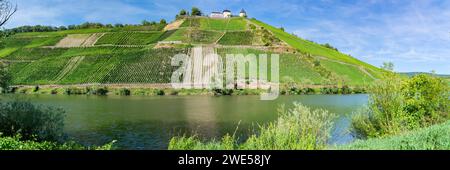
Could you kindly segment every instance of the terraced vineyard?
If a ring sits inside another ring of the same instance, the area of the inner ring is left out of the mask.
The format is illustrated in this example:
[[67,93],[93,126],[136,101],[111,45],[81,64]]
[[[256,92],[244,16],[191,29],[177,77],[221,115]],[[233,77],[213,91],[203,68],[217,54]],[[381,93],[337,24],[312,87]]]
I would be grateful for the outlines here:
[[133,53],[130,53],[125,56],[118,58],[118,62],[110,72],[105,77],[102,82],[107,83],[170,83],[170,79],[173,72],[177,68],[171,66],[171,59],[175,54],[182,53],[186,54],[188,52],[184,49],[157,49],[153,50],[145,50]]
[[256,45],[260,44],[257,37],[252,32],[248,31],[236,31],[234,32],[226,32],[224,36],[218,42],[219,44],[226,45]]
[[163,32],[114,32],[110,33],[107,33],[100,38],[96,43],[95,45],[106,45],[104,44],[111,45],[145,45],[157,42],[163,34]]
[[[111,83],[115,84],[126,83],[169,83],[173,71],[177,68],[170,65],[171,57],[179,53],[198,55],[194,52],[197,46],[207,47],[207,53],[217,53],[223,57],[227,54],[248,54],[275,53],[280,54],[280,80],[284,83],[294,82],[303,84],[320,85],[336,84],[361,85],[370,84],[383,73],[380,69],[339,52],[302,39],[254,19],[237,18],[227,19],[212,19],[205,17],[190,17],[178,21],[168,29],[126,26],[122,28],[108,28],[69,30],[54,32],[42,32],[20,33],[0,40],[0,60],[9,64],[9,68],[13,74],[14,84],[34,85],[53,84],[64,84]],[[210,58],[203,58],[195,63],[206,64],[199,61],[216,62]],[[190,74],[211,74],[205,69]],[[212,64],[206,63],[207,68],[217,68]]]
[[221,19],[215,19],[203,17],[198,17],[196,18],[187,18],[185,22],[180,26],[183,27],[191,27],[198,28],[202,30],[207,30],[226,31],[244,31],[248,29],[246,20],[242,18]]
[[211,44],[216,42],[221,37],[223,33],[221,32],[215,31],[195,30],[190,29],[182,28],[173,33],[172,35],[165,39],[165,41],[180,41],[185,43],[202,44]]
[[[322,76],[314,70],[312,64],[303,59],[302,56],[293,54],[280,54],[280,81],[284,83],[287,81],[303,82],[307,84],[320,84],[327,78]],[[223,57],[227,54],[241,54],[245,55],[252,54],[258,55],[263,54],[268,54],[268,62],[272,54],[271,52],[264,51],[252,49],[226,48],[218,48],[218,54]],[[270,77],[270,73],[268,76]]]

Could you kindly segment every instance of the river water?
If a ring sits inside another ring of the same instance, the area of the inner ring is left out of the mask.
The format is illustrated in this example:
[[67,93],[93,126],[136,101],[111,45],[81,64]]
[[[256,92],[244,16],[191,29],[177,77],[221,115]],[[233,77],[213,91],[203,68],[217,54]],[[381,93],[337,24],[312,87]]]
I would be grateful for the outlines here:
[[277,116],[277,108],[284,103],[289,108],[293,102],[300,102],[312,108],[323,108],[339,115],[335,120],[330,144],[344,144],[354,140],[349,131],[350,115],[368,102],[367,95],[360,95],[313,95],[291,96],[281,96],[275,101],[261,101],[258,96],[223,96],[219,97],[209,96],[156,96],[152,97],[144,96],[78,96],[56,95],[22,95],[0,96],[0,99],[17,97],[27,99],[34,103],[60,107],[66,110],[65,131],[71,139],[86,145],[100,145],[117,139],[117,146],[121,149],[166,149],[170,138],[175,135],[196,134],[205,138],[218,138],[228,133],[236,133],[243,140],[257,125],[276,120]]

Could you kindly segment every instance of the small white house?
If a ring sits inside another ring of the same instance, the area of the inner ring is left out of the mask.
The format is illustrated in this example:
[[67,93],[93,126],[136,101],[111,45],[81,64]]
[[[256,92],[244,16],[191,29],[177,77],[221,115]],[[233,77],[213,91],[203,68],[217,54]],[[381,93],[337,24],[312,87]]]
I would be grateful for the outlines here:
[[224,18],[224,17],[223,13],[219,12],[213,12],[210,14],[210,18]]
[[247,14],[245,10],[243,9],[242,9],[239,14],[240,17],[247,17]]
[[223,13],[223,17],[226,18],[231,18],[232,14],[230,10],[224,10]]

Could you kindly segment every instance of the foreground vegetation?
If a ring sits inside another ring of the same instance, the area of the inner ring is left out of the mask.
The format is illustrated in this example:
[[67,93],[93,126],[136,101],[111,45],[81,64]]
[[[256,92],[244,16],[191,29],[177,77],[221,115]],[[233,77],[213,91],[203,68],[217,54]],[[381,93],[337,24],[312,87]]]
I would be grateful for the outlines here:
[[382,138],[376,138],[365,140],[359,140],[355,142],[348,145],[340,146],[335,147],[337,148],[329,148],[332,149],[344,149],[359,150],[363,149],[374,150],[450,150],[450,121],[446,121],[448,122],[421,129],[415,131],[407,132],[394,136],[389,136]]
[[355,136],[365,140],[359,140],[351,144],[340,146],[328,146],[327,142],[332,124],[333,115],[323,110],[312,110],[300,104],[294,104],[294,108],[287,111],[284,108],[280,109],[280,115],[277,121],[259,127],[256,133],[243,142],[238,142],[236,135],[226,135],[220,140],[205,141],[197,136],[185,136],[172,138],[169,145],[169,149],[185,149],[192,150],[215,149],[247,149],[254,150],[267,149],[271,150],[294,149],[397,149],[450,149],[450,127],[449,106],[450,98],[449,88],[443,79],[427,75],[418,75],[408,79],[403,79],[390,72],[385,79],[380,81],[369,89],[370,94],[368,107],[355,114],[352,120],[352,131]]
[[22,140],[22,138],[18,136],[14,136],[16,137],[0,137],[0,150],[109,150],[113,149],[113,141],[112,143],[97,147],[88,147],[78,144],[74,142],[67,142],[63,143],[44,141],[40,142],[32,140]]
[[112,149],[114,142],[98,147],[87,147],[66,139],[66,137],[63,131],[64,123],[64,117],[65,113],[64,110],[58,108],[35,105],[25,101],[15,100],[16,101],[0,102],[0,150],[71,150],[94,149],[107,150]]
[[387,76],[384,80],[375,84],[369,89],[370,93],[368,108],[363,109],[353,118],[352,125],[355,133],[364,138],[381,137],[389,135],[395,135],[406,131],[413,130],[444,122],[450,118],[450,96],[449,87],[443,79],[423,74],[415,76],[409,79],[403,80],[397,75],[392,74]]
[[295,103],[291,109],[286,109],[282,106],[279,110],[279,117],[277,121],[264,125],[259,126],[258,130],[259,134],[250,136],[245,142],[241,143],[238,142],[238,138],[234,135],[226,135],[219,141],[202,142],[202,140],[196,136],[188,137],[176,137],[172,138],[169,145],[169,149],[174,150],[234,150],[238,149],[251,150],[311,150],[323,149],[326,146],[330,131],[332,127],[333,114],[332,114],[325,110],[313,110],[299,103]]

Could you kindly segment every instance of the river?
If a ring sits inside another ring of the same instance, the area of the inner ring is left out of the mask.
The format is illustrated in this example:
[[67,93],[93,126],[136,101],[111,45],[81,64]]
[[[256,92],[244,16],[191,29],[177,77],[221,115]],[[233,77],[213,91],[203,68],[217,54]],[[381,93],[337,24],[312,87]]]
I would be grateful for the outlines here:
[[236,132],[241,139],[245,139],[246,135],[250,134],[257,125],[276,120],[277,116],[276,109],[283,104],[290,108],[293,102],[300,102],[312,108],[323,108],[339,115],[335,120],[330,144],[341,144],[348,143],[354,140],[349,131],[350,117],[353,112],[368,102],[367,95],[323,95],[281,96],[275,101],[261,101],[258,96],[223,96],[219,97],[209,96],[156,96],[152,97],[144,96],[97,96],[39,95],[18,95],[0,96],[0,99],[18,97],[27,99],[34,103],[60,107],[66,110],[65,131],[70,139],[86,145],[100,145],[116,139],[119,149],[166,149],[170,138],[175,135],[191,134],[195,133],[204,138],[219,138],[225,134]]

